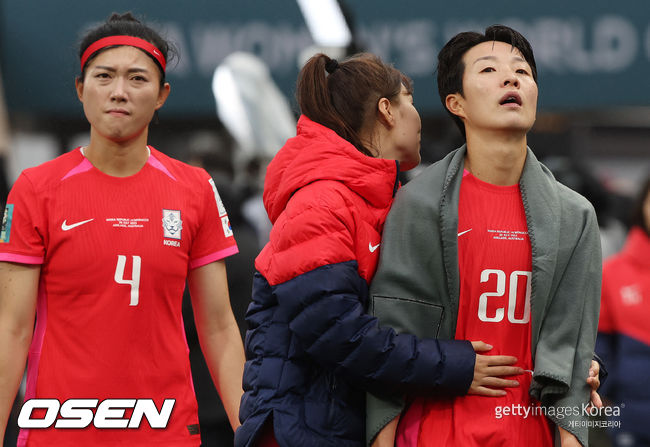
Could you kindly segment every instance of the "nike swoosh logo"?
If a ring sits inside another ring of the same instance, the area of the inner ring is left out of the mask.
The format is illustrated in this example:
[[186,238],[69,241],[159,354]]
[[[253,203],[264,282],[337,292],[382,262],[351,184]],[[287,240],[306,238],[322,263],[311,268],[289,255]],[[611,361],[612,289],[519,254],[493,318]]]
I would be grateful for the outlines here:
[[458,236],[460,236],[473,230],[471,229],[458,233]]
[[369,250],[371,253],[375,252],[380,245],[381,244],[378,244],[374,246],[370,243],[369,244]]
[[90,219],[78,222],[68,225],[67,224],[66,220],[64,220],[61,226],[62,231],[67,231],[74,228],[82,225],[92,221],[95,219],[93,218],[91,219]]

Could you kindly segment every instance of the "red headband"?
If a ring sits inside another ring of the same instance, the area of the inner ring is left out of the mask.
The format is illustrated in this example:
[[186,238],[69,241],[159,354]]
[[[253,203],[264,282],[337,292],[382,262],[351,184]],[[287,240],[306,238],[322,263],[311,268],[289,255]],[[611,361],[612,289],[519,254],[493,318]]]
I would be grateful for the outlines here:
[[145,51],[159,63],[164,73],[166,64],[165,58],[159,49],[147,41],[137,37],[122,35],[116,35],[103,38],[98,40],[89,46],[84,52],[81,58],[81,70],[83,71],[84,66],[89,57],[99,50],[110,46],[121,45],[126,45],[135,47]]

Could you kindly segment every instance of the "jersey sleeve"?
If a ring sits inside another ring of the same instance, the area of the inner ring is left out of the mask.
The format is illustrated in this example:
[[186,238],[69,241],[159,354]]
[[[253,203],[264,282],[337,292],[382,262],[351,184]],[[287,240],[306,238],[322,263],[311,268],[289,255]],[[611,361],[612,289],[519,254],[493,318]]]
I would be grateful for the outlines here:
[[227,212],[220,197],[214,181],[206,173],[201,180],[200,189],[203,201],[198,231],[193,241],[190,253],[190,270],[238,253],[238,250]]
[[24,264],[42,264],[45,256],[45,239],[46,227],[45,220],[42,215],[41,207],[32,184],[25,174],[21,174],[10,191],[4,212],[0,234],[0,261],[14,262]]

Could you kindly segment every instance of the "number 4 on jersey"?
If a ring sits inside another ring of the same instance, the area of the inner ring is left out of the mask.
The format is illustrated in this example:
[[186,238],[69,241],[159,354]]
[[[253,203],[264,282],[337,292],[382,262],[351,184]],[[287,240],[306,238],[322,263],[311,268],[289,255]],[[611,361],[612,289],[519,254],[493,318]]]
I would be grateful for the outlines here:
[[132,272],[130,280],[124,278],[124,273],[127,257],[124,255],[118,255],[117,263],[114,278],[115,282],[119,284],[126,284],[131,286],[130,299],[130,306],[137,306],[139,302],[139,287],[140,283],[141,261],[140,256],[132,255]]

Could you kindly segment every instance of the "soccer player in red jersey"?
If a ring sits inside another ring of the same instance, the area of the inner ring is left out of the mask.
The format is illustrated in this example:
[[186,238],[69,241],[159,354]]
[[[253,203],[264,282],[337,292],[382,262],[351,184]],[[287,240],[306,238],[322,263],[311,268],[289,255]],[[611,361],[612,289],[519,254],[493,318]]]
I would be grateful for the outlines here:
[[[148,126],[155,112],[164,105],[171,88],[164,78],[169,45],[154,31],[129,14],[116,14],[87,34],[80,45],[81,73],[75,86],[91,128],[89,144],[22,173],[8,197],[0,239],[0,333],[0,439],[29,354],[26,399],[57,399],[61,404],[61,418],[48,427],[22,429],[17,445],[36,446],[80,445],[200,446],[200,431],[181,310],[182,296],[187,279],[202,349],[232,425],[236,429],[244,358],[241,338],[230,307],[224,258],[238,252],[227,214],[213,181],[205,171],[176,161],[147,145]],[[63,407],[68,399],[88,399],[84,405],[97,411],[88,418],[85,410],[65,418]],[[165,427],[152,429],[152,412],[143,415],[139,399],[153,401]],[[99,409],[106,399],[122,399],[107,412]],[[41,414],[24,414],[29,426]],[[59,428],[67,423],[86,428]],[[113,429],[98,428],[112,423]]]
[[648,403],[650,399],[650,388],[638,385],[650,367],[650,328],[647,323],[650,316],[650,225],[650,174],[643,183],[633,207],[631,227],[624,246],[620,252],[606,259],[603,268],[603,280],[600,315],[596,351],[609,366],[612,378],[603,386],[602,393],[611,403],[612,411],[608,432],[614,447],[632,446],[637,447],[650,445],[650,427],[648,423]]
[[[452,38],[439,53],[438,84],[441,100],[462,131],[467,143],[422,173],[399,191],[384,228],[380,263],[371,288],[373,310],[383,324],[423,337],[484,341],[473,356],[459,350],[454,362],[466,365],[466,394],[406,396],[402,399],[368,396],[368,441],[384,428],[375,445],[391,445],[396,425],[396,445],[414,447],[437,446],[552,446],[557,435],[563,447],[586,445],[589,387],[585,381],[593,355],[599,307],[601,258],[598,228],[593,208],[585,199],[557,182],[527,146],[527,134],[535,121],[538,92],[536,68],[532,48],[520,32],[496,24],[483,33],[463,32]],[[521,373],[480,385],[471,374],[473,365],[491,358],[482,354],[515,356]],[[478,390],[493,389],[492,396],[478,395]],[[503,388],[503,379],[511,379],[511,386]],[[401,420],[391,419],[402,411]]]

